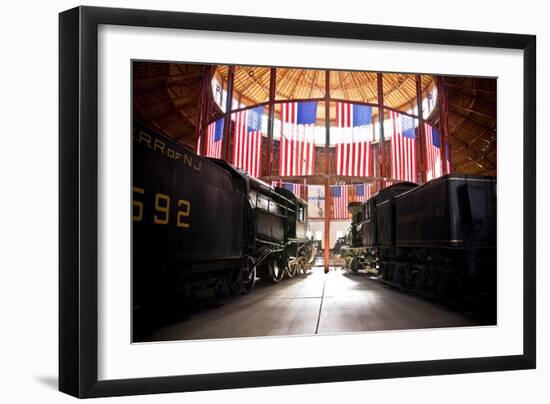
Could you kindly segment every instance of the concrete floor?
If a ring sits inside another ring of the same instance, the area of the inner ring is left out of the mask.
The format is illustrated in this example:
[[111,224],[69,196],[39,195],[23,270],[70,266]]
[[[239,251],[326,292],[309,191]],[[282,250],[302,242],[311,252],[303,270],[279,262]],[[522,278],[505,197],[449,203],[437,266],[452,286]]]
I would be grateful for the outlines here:
[[287,279],[278,284],[258,281],[253,291],[248,295],[231,298],[218,306],[200,310],[180,322],[163,327],[146,336],[144,341],[178,340],[281,335],[319,334],[349,332],[466,326],[479,325],[475,319],[414,295],[401,292],[383,284],[365,274],[352,274],[335,267],[326,275],[322,268],[315,268],[310,274],[290,280]]

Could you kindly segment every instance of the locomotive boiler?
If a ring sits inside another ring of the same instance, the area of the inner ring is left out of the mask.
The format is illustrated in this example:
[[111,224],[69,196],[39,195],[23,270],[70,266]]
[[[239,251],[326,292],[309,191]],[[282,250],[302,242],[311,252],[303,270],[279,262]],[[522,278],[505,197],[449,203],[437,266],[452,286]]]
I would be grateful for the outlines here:
[[350,245],[347,252],[349,265],[352,271],[367,267],[376,268],[382,281],[408,291],[416,292],[425,296],[470,309],[491,324],[496,320],[496,179],[492,177],[449,174],[420,186],[410,183],[400,183],[386,188],[362,204],[348,206],[353,218],[348,238]]
[[139,320],[143,313],[163,313],[167,307],[183,307],[194,301],[246,293],[253,288],[257,275],[277,282],[305,271],[313,258],[312,243],[306,238],[307,222],[307,203],[285,189],[275,188],[238,170],[223,160],[204,158],[148,128],[134,122],[133,138],[132,201],[132,231],[133,304],[135,317]]

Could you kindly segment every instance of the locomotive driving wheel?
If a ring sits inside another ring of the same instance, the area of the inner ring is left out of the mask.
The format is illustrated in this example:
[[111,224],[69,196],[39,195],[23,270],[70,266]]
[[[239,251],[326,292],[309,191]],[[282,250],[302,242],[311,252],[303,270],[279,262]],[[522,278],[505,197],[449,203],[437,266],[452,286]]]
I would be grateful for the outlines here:
[[271,259],[268,263],[268,268],[269,276],[272,281],[272,282],[277,283],[281,281],[283,279],[285,271],[284,268],[277,259]]
[[297,263],[297,273],[298,275],[302,275],[306,274],[307,271],[306,266],[304,259],[299,259]]
[[256,273],[256,267],[254,258],[249,256],[247,262],[248,263],[247,268],[244,272],[243,275],[243,281],[244,293],[248,293],[254,286],[255,285]]
[[298,269],[299,261],[297,258],[293,257],[289,257],[287,264],[286,270],[287,276],[291,279],[298,273]]
[[249,292],[254,286],[256,277],[256,272],[255,261],[253,257],[248,257],[247,262],[247,267],[234,270],[234,271],[231,277],[230,287],[232,292],[236,295],[245,294]]

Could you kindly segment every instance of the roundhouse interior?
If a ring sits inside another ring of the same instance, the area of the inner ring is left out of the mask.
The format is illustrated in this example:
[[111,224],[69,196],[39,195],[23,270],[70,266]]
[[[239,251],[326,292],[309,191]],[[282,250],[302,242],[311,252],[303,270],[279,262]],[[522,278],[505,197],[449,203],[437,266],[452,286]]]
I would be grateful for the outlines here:
[[[496,323],[496,79],[488,78],[258,66],[237,66],[173,63],[133,62],[134,178],[134,283],[141,291],[134,290],[134,341],[150,341],[307,334],[489,325]],[[205,209],[202,233],[181,234],[196,228],[196,209]],[[237,206],[239,194],[246,194],[242,217],[231,214],[228,207]],[[197,203],[181,196],[186,186],[201,197]],[[222,250],[215,265],[201,257]],[[147,153],[158,152],[157,141],[171,161]],[[158,306],[147,303],[169,294],[173,296]],[[143,256],[151,243],[160,244],[158,251]],[[178,166],[166,168],[177,160],[190,174],[180,174]],[[203,252],[188,262],[186,249]],[[169,251],[171,258],[159,261],[154,258]],[[177,195],[171,189],[175,180],[182,191]],[[203,267],[216,277],[200,275]],[[357,142],[346,140],[347,133],[357,137]],[[251,145],[251,134],[256,133],[255,145]],[[236,266],[247,270],[235,273]]]

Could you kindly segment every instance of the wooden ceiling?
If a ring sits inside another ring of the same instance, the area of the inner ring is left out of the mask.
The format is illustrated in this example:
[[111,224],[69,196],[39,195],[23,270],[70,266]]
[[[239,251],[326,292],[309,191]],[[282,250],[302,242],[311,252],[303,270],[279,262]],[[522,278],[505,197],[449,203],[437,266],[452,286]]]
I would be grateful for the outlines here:
[[[277,68],[276,79],[276,100],[320,99],[325,96],[325,70],[290,68]],[[329,81],[331,98],[377,104],[378,100],[377,88],[378,84],[376,72],[342,71],[331,71]],[[269,98],[270,68],[253,66],[236,66],[235,71],[235,90],[238,95],[238,100],[241,104],[252,105],[267,102]],[[416,106],[416,82],[415,75],[386,73],[383,77],[383,89],[384,105],[393,108],[406,111]],[[216,67],[214,77],[224,88],[228,75],[228,66],[221,65]],[[435,84],[434,77],[427,75],[423,75],[421,83],[422,93],[427,93]],[[325,118],[324,105],[319,105],[317,113],[317,122],[322,125]],[[334,121],[336,114],[336,106],[331,104],[330,121]],[[281,110],[276,105],[276,117]],[[376,108],[372,115],[377,116]]]
[[[469,174],[496,175],[497,159],[497,109],[496,105],[497,79],[479,78],[445,77],[444,81],[448,94],[448,115],[453,171]],[[439,126],[439,109],[437,106],[429,119],[434,126]]]
[[[226,80],[228,67],[193,64],[134,62],[133,67],[133,118],[191,148],[194,148],[199,95],[202,77],[206,74],[222,83]],[[453,170],[465,174],[496,175],[496,79],[452,77],[444,77],[448,95],[449,125]],[[277,68],[277,100],[311,98],[323,98],[325,91],[325,78],[323,70]],[[332,99],[342,99],[372,103],[377,103],[377,74],[370,72],[331,71],[330,90]],[[268,101],[270,69],[263,67],[235,67],[235,91],[242,104],[250,105]],[[385,73],[383,80],[383,94],[386,106],[404,111],[412,108],[416,102],[415,75]],[[423,74],[421,84],[424,95],[435,83],[435,77]],[[209,104],[208,121],[221,117],[221,111],[212,100]],[[439,126],[439,109],[437,106],[428,119],[434,126]],[[318,120],[324,122],[324,108],[320,107],[318,111]],[[212,87],[207,85],[208,97],[213,100]],[[335,111],[331,111],[331,117],[335,117]]]

